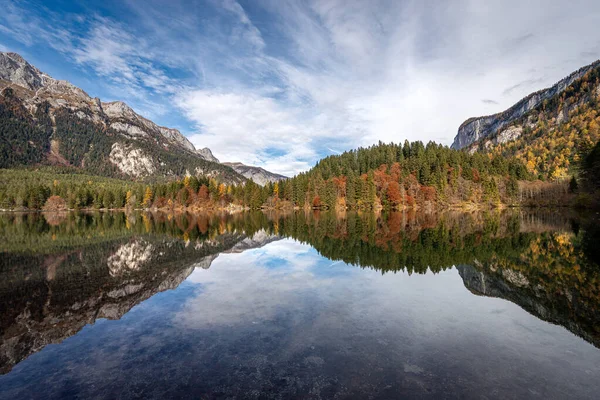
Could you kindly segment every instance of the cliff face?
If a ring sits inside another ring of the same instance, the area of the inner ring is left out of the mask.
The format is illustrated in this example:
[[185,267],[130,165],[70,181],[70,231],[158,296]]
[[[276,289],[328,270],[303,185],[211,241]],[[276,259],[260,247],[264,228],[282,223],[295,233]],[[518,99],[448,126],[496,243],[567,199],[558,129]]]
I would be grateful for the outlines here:
[[0,147],[0,154],[27,154],[21,158],[1,157],[0,168],[39,163],[68,165],[85,169],[98,174],[120,177],[179,176],[190,174],[213,176],[226,183],[239,183],[246,179],[228,167],[221,165],[207,147],[197,152],[193,144],[176,129],[160,126],[138,114],[130,107],[121,101],[103,102],[68,82],[55,79],[37,69],[16,53],[0,53],[0,135],[4,140]]
[[110,126],[117,131],[130,136],[160,135],[171,142],[174,146],[190,151],[195,151],[193,144],[183,135],[176,129],[168,128],[159,126],[153,122],[139,115],[125,103],[120,101],[113,102],[103,102],[102,107],[103,111],[108,117],[110,121]]
[[153,122],[141,116],[126,104],[120,101],[110,102],[101,102],[96,98],[91,98],[87,93],[66,81],[57,80],[37,69],[16,53],[0,53],[0,79],[4,81],[0,85],[7,87],[21,86],[17,90],[19,97],[25,100],[25,107],[33,111],[44,101],[48,101],[52,108],[65,108],[82,111],[78,116],[82,119],[90,119],[96,122],[101,122],[126,136],[141,137],[162,136],[174,146],[191,151],[196,151],[190,141],[177,130],[158,126]]
[[600,60],[578,70],[549,88],[538,91],[527,96],[505,111],[493,115],[469,119],[460,126],[451,148],[457,149],[461,149],[469,146],[476,142],[494,135],[498,132],[498,138],[495,143],[501,143],[515,139],[520,133],[506,129],[510,124],[519,119],[524,117],[529,113],[539,107],[545,101],[558,96],[576,81],[580,79],[589,71],[600,66]]

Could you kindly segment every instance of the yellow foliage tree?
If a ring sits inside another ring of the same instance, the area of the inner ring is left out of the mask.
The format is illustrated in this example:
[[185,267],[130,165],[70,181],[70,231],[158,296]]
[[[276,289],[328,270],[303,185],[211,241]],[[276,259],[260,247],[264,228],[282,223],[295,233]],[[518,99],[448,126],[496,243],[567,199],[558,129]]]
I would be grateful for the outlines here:
[[551,175],[551,179],[554,180],[563,180],[567,178],[567,172],[566,168],[560,167],[556,167],[552,173]]
[[222,197],[227,193],[227,186],[226,188],[225,184],[221,183],[218,187],[219,196]]

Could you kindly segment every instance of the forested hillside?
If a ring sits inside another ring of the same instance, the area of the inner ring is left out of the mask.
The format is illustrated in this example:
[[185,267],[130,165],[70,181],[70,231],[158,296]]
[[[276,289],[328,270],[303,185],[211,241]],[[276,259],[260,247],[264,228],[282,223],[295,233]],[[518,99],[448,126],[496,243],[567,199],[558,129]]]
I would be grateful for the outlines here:
[[475,151],[518,158],[525,164],[529,173],[543,180],[564,180],[578,173],[578,167],[582,154],[587,154],[591,148],[600,138],[600,63],[594,63],[581,78],[575,80],[561,92],[543,101],[537,106],[509,124],[502,130],[489,136],[484,137],[467,148],[471,153]]
[[267,197],[251,194],[245,184],[244,202],[256,207],[260,201],[270,203],[284,201],[299,207],[367,209],[386,208],[398,209],[407,208],[463,205],[467,203],[482,204],[513,203],[519,194],[519,181],[531,178],[523,164],[515,159],[462,152],[431,142],[426,145],[419,141],[410,143],[406,140],[403,145],[382,143],[322,159],[309,171],[274,185],[272,195]]
[[[10,168],[29,165],[58,165],[78,167],[92,174],[118,178],[183,177],[188,172],[206,173],[226,182],[240,182],[244,179],[229,167],[204,160],[191,152],[180,149],[174,152],[157,145],[150,140],[135,140],[124,137],[112,129],[93,122],[90,118],[81,118],[77,113],[87,113],[86,109],[74,111],[67,108],[57,109],[51,115],[49,102],[41,103],[32,116],[11,88],[5,88],[0,96],[0,168]],[[144,173],[129,174],[118,166],[118,160],[127,165],[138,163],[143,166],[144,161],[137,163],[136,159],[160,160],[146,165]]]
[[125,179],[152,180],[163,178],[182,178],[186,175],[206,176],[228,183],[239,183],[247,180],[228,166],[219,163],[212,155],[209,149],[196,150],[193,144],[177,130],[160,126],[138,114],[123,102],[102,102],[66,81],[57,80],[42,72],[30,64],[18,54],[0,52],[0,168],[48,165],[71,166],[92,174]]
[[579,163],[579,178],[559,183],[543,182],[535,179],[519,159],[479,153],[470,154],[433,143],[405,142],[404,145],[382,144],[351,151],[319,161],[314,168],[293,178],[260,186],[251,180],[235,186],[213,178],[192,176],[151,182],[139,182],[113,179],[86,174],[72,167],[0,170],[0,209],[94,209],[139,208],[173,210],[203,210],[233,207],[264,208],[369,209],[410,209],[479,208],[502,206],[562,206],[573,204],[587,208],[597,207],[600,188],[600,144],[596,145]]
[[[40,210],[57,211],[71,209],[119,209],[123,208],[140,209],[146,208],[177,209],[185,208],[212,209],[225,207],[235,200],[234,191],[237,187],[206,177],[187,176],[182,179],[166,179],[151,183],[122,180],[87,174],[80,170],[68,167],[47,167],[35,169],[0,169],[0,210]],[[269,189],[252,183],[257,189],[266,193]]]

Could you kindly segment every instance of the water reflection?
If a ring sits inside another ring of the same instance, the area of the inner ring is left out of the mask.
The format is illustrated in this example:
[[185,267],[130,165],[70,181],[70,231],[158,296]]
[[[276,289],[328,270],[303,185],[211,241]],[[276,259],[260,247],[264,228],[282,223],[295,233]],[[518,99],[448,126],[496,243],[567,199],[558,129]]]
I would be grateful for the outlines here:
[[32,397],[41,386],[47,396],[116,397],[159,397],[184,395],[258,397],[397,397],[398,392],[411,396],[480,397],[483,392],[493,397],[592,395],[599,368],[600,353],[567,331],[573,332],[598,348],[600,344],[600,282],[594,243],[595,223],[550,212],[533,214],[513,211],[501,213],[428,215],[406,214],[256,213],[189,215],[141,214],[33,214],[0,216],[0,372],[0,398]]

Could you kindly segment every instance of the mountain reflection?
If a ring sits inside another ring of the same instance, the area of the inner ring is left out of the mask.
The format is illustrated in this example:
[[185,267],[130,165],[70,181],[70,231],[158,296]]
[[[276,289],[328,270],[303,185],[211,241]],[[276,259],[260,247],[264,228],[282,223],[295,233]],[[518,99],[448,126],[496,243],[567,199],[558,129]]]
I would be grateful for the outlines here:
[[0,215],[0,373],[7,373],[17,363],[51,343],[59,343],[100,318],[119,319],[137,304],[162,291],[175,288],[197,268],[207,269],[220,253],[237,253],[257,248],[286,237],[309,244],[325,258],[383,272],[436,273],[456,266],[466,288],[474,294],[503,298],[516,304],[541,319],[563,326],[600,348],[600,286],[596,240],[599,230],[591,220],[586,223],[551,212],[531,213],[509,211],[493,213],[450,213],[442,215],[401,213],[378,214],[368,213],[260,213],[177,215],[141,213],[47,214]]

